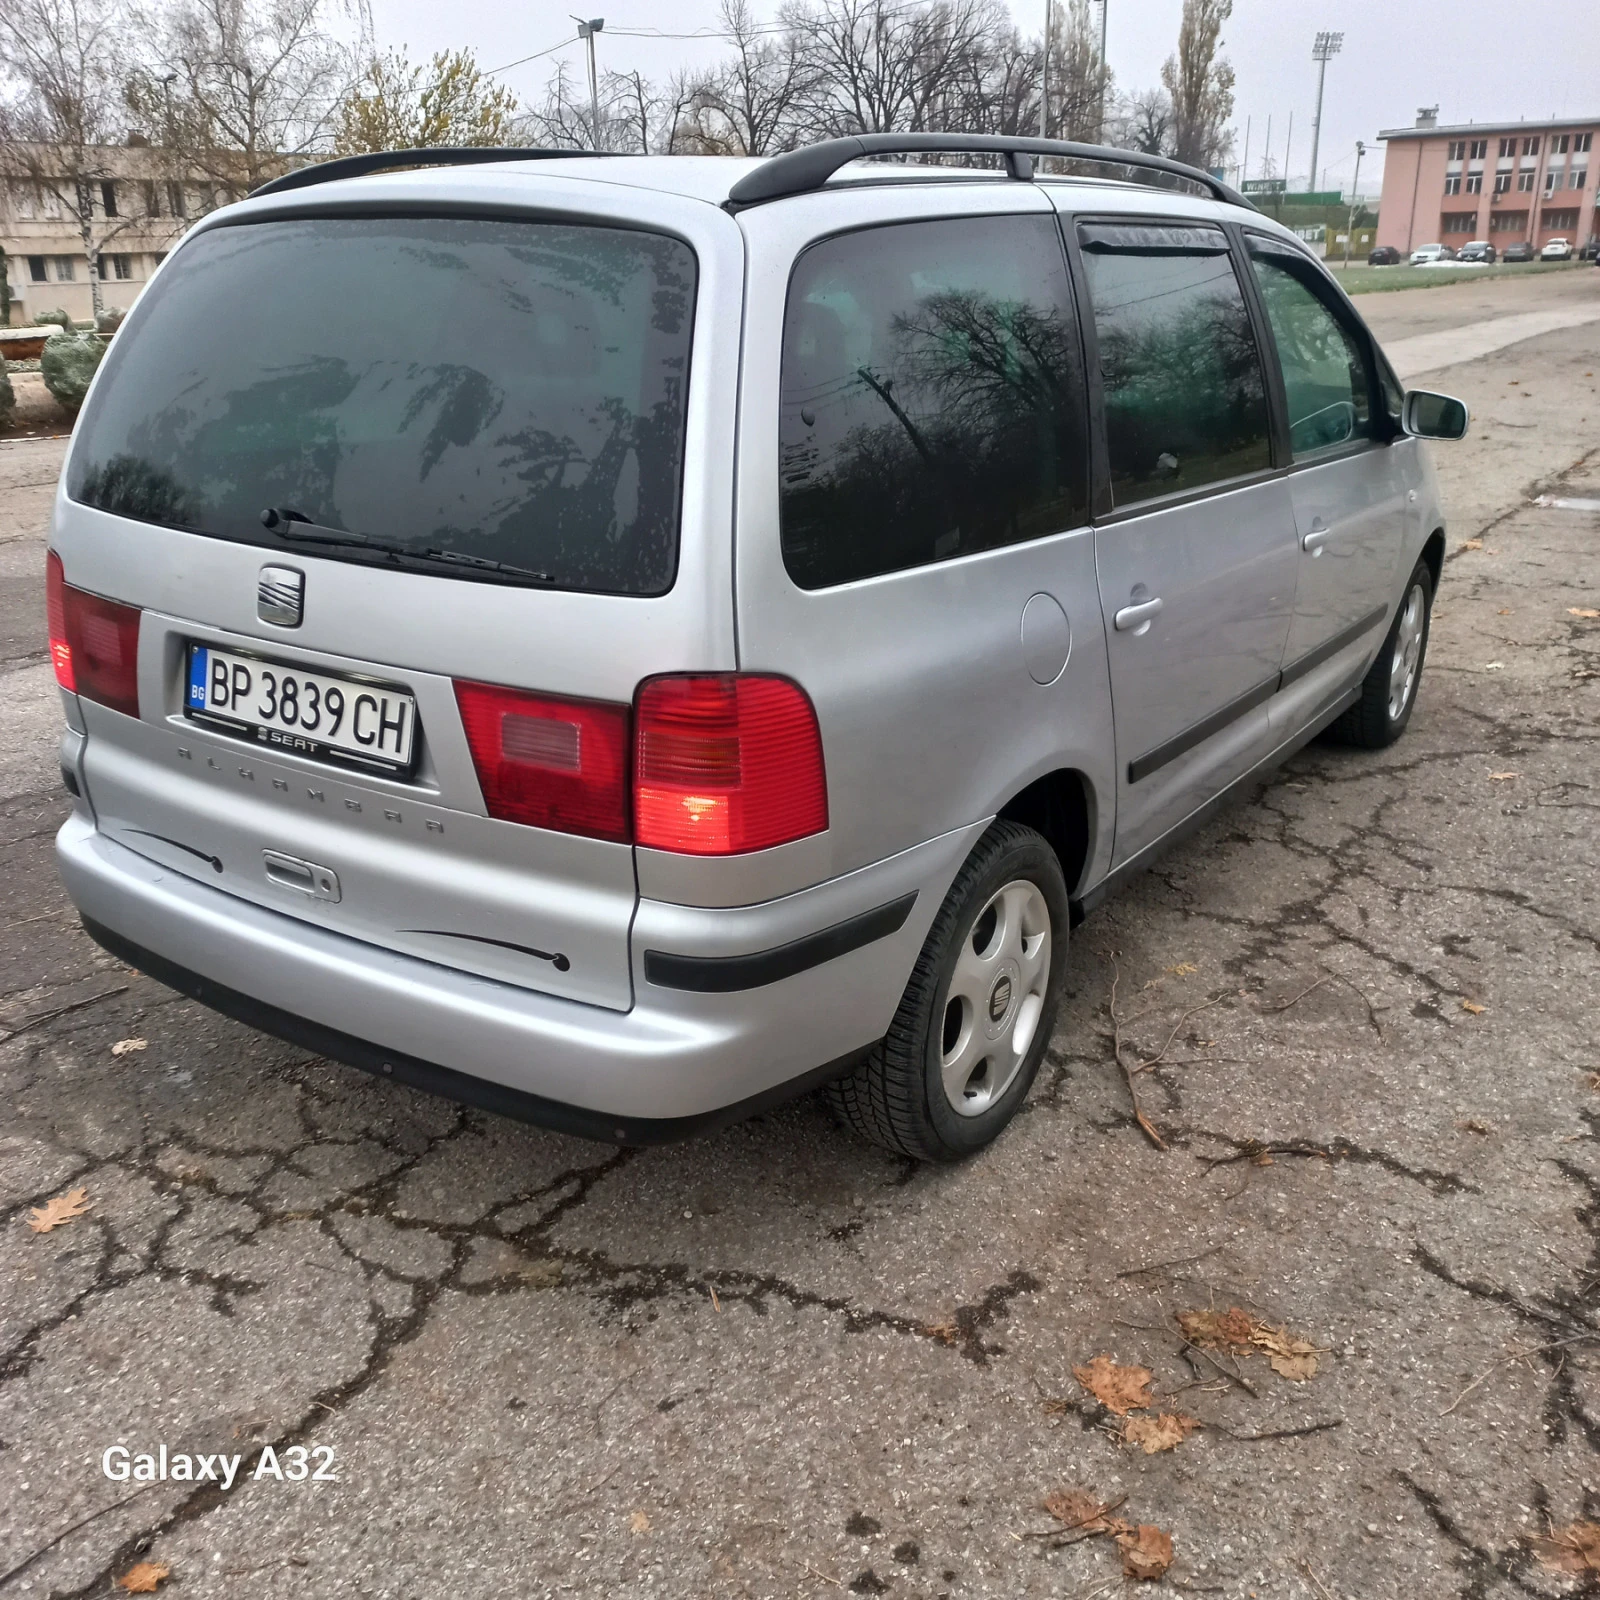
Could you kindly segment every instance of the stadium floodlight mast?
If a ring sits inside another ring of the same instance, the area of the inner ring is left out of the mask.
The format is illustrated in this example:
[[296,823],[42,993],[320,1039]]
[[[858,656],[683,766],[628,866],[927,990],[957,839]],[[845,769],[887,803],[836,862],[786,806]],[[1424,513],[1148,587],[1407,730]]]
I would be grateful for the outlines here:
[[1319,71],[1316,110],[1314,120],[1309,187],[1315,190],[1317,182],[1317,166],[1325,75],[1327,62],[1342,49],[1343,32],[1323,32],[1316,33],[1313,50],[1313,60],[1319,64]]

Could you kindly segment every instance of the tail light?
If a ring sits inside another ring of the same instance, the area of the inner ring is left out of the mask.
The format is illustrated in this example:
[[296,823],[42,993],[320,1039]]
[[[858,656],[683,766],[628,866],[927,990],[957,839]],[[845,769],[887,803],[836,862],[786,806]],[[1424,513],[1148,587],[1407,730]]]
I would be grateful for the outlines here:
[[490,816],[532,826],[622,842],[629,838],[627,769],[629,714],[627,706],[530,694],[517,690],[459,681],[454,688],[480,785]]
[[658,849],[698,855],[726,855],[768,848],[825,830],[828,824],[825,776],[819,730],[813,707],[802,689],[785,679],[729,674],[660,677],[643,683],[637,699],[634,790],[636,843]]
[[61,559],[53,550],[47,555],[47,609],[50,653],[58,683],[67,690],[137,718],[139,714],[137,663],[141,610],[95,596],[66,584]]

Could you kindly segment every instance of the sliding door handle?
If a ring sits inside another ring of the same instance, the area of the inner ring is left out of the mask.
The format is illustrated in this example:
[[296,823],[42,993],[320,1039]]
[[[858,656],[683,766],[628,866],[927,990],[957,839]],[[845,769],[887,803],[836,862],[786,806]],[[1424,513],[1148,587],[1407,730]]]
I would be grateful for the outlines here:
[[1163,601],[1159,597],[1125,607],[1117,611],[1114,616],[1114,625],[1117,631],[1125,631],[1142,632],[1154,617],[1160,613],[1163,607]]

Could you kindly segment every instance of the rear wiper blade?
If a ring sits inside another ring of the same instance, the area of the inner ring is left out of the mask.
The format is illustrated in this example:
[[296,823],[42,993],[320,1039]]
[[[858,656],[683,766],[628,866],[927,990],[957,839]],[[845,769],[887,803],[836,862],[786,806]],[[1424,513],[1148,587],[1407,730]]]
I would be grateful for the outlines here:
[[315,524],[301,514],[281,508],[267,507],[261,514],[262,524],[279,537],[288,541],[361,548],[396,557],[402,557],[408,553],[404,547],[396,543],[374,539],[365,535]]
[[429,548],[419,552],[411,552],[420,558],[438,562],[469,567],[475,570],[492,571],[514,577],[524,578],[546,584],[554,584],[556,580],[553,575],[465,552],[435,548]]

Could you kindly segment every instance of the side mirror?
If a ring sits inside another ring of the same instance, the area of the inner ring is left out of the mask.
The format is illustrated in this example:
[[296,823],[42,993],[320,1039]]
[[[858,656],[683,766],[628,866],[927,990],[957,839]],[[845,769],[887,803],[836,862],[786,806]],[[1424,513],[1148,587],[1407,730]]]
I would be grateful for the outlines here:
[[1469,412],[1464,402],[1442,394],[1419,390],[1406,392],[1404,399],[1402,426],[1407,434],[1416,437],[1458,441],[1466,435],[1469,422]]

